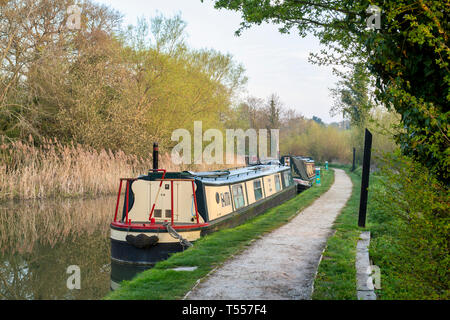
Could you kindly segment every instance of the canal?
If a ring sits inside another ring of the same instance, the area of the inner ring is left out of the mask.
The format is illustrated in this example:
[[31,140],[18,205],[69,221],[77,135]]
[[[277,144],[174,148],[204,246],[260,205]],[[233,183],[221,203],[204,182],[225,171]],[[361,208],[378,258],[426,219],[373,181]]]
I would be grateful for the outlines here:
[[[113,266],[114,272],[113,280],[111,276],[110,245],[109,238],[109,225],[114,213],[116,197],[105,197],[96,199],[73,199],[17,202],[0,204],[0,299],[25,299],[29,300],[48,299],[68,300],[89,299],[102,299],[120,280],[132,278],[136,272],[141,270],[132,270],[118,266]],[[74,272],[68,272],[69,266],[76,266],[79,271],[80,289],[74,288],[68,283],[73,283]]]

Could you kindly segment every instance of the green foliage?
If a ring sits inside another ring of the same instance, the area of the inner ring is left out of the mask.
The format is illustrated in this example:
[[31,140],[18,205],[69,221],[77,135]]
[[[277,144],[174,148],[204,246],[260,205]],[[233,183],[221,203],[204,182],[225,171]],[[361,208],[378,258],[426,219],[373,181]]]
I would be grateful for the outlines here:
[[449,299],[449,276],[450,264],[449,249],[450,201],[448,188],[431,175],[429,170],[406,157],[394,154],[386,157],[386,165],[379,175],[375,176],[376,182],[372,184],[371,191],[373,198],[369,207],[369,227],[373,234],[370,250],[371,258],[382,270],[382,284],[381,297],[385,299]]
[[[400,114],[404,131],[396,136],[403,153],[412,157],[427,167],[442,181],[448,184],[450,177],[450,155],[448,130],[450,93],[449,59],[450,53],[448,42],[450,7],[448,1],[414,0],[399,1],[395,0],[375,1],[280,1],[258,0],[214,0],[216,8],[225,8],[241,12],[243,21],[237,33],[255,24],[270,22],[280,25],[280,32],[290,32],[293,28],[302,36],[312,33],[318,37],[329,49],[313,56],[315,62],[322,64],[334,63],[350,66],[363,63],[375,78],[377,99],[388,108],[393,109]],[[381,30],[367,30],[366,21],[368,5],[376,5],[382,9]]]
[[[313,157],[316,161],[323,162],[327,161],[331,162],[350,163],[351,159],[351,144],[350,146],[351,131],[347,130],[342,130],[332,126],[323,126],[312,120],[308,121],[293,123],[292,126],[285,126],[280,133],[281,142],[280,147],[282,154],[289,154]],[[298,126],[303,126],[302,131],[299,130]]]
[[331,90],[335,100],[335,103],[331,110],[331,114],[342,114],[345,119],[349,119],[354,126],[363,127],[367,124],[370,118],[370,111],[374,108],[374,104],[371,93],[369,89],[370,83],[370,78],[365,69],[361,64],[355,64],[352,70],[349,74],[339,73],[342,78],[337,84],[337,88]]

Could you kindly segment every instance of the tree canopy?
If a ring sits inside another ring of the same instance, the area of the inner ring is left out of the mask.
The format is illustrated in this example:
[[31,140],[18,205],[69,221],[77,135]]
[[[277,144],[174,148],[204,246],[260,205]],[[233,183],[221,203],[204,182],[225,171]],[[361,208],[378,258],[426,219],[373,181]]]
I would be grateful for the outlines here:
[[[352,0],[213,0],[217,9],[224,8],[240,12],[242,16],[242,22],[237,34],[254,25],[258,25],[265,22],[279,25],[279,29],[281,33],[296,32],[301,36],[314,33],[328,49],[312,55],[312,61],[319,64],[339,64],[347,66],[361,64],[374,76],[376,88],[375,92],[377,100],[400,114],[403,131],[396,136],[404,154],[412,157],[426,166],[442,181],[448,184],[450,177],[450,140],[448,134],[449,125],[450,79],[449,66],[450,50],[448,45],[450,6],[450,1],[412,0],[386,0],[382,1]],[[373,13],[368,12],[369,6],[378,6],[381,10],[380,29],[368,28],[367,20]]]

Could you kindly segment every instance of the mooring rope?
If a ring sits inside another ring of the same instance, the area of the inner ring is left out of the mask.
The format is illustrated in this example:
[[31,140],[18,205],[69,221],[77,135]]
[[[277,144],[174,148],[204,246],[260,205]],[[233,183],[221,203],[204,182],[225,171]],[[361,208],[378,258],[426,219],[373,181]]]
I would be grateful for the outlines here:
[[184,247],[191,247],[194,245],[186,239],[185,239],[171,226],[169,222],[165,222],[164,221],[163,226],[165,226],[169,234],[170,235],[174,238],[179,240],[180,244]]

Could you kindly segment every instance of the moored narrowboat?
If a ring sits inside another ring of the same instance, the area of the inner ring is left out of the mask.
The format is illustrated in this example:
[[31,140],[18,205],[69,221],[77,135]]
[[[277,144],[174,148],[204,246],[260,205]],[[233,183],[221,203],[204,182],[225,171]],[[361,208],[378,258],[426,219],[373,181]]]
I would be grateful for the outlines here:
[[[121,179],[114,220],[111,224],[111,260],[116,263],[129,263],[139,265],[151,265],[168,258],[170,254],[186,249],[202,236],[220,229],[235,226],[295,196],[296,190],[290,168],[280,164],[255,165],[237,169],[206,172],[167,172],[163,169],[150,170],[148,174],[132,179]],[[125,192],[122,209],[119,213],[119,206],[122,188]]]
[[294,156],[283,156],[281,159],[281,163],[291,168],[292,175],[294,181],[297,186],[297,191],[300,192],[311,187],[314,180],[315,174],[315,162],[312,158],[308,157]]

